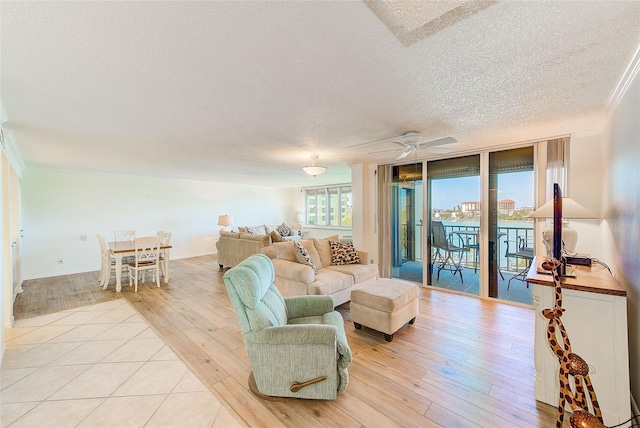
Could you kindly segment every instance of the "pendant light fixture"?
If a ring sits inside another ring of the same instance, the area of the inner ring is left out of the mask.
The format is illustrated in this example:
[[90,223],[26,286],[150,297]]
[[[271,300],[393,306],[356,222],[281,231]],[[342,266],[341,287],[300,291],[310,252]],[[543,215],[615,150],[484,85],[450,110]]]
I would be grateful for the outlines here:
[[325,172],[327,168],[323,166],[316,166],[315,164],[319,156],[316,154],[312,154],[311,157],[312,162],[311,166],[307,166],[303,167],[304,172],[314,177],[321,174]]

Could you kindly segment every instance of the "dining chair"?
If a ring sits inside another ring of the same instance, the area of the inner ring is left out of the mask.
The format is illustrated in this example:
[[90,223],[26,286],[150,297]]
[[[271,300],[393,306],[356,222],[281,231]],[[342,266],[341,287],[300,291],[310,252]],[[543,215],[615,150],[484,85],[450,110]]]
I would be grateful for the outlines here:
[[114,233],[115,240],[116,242],[129,241],[133,241],[135,238],[135,230],[115,230]]
[[144,237],[136,238],[134,246],[135,250],[134,261],[128,265],[129,273],[129,285],[132,286],[132,282],[135,281],[135,292],[137,292],[139,278],[139,274],[142,274],[144,280],[144,273],[149,270],[151,270],[153,274],[153,279],[159,289],[160,285],[159,264],[159,245],[160,241],[157,235],[152,237]]
[[[103,235],[97,234],[96,236],[98,240],[100,245],[101,257],[101,269],[99,279],[99,284],[103,286],[103,289],[106,289],[109,283],[111,276],[112,270],[115,274],[115,260],[110,253],[106,239]],[[128,269],[126,265],[123,265],[122,272],[128,272]]]
[[[172,233],[170,232],[158,231],[158,235],[160,242],[160,246],[166,246],[170,244]],[[166,255],[164,250],[160,248],[159,251],[160,268],[159,268],[163,278],[166,274],[164,271],[164,262]]]

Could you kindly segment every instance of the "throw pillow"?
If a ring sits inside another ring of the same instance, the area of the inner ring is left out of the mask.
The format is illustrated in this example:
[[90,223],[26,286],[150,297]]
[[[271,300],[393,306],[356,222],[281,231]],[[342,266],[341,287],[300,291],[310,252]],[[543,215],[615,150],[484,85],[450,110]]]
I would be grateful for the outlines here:
[[310,256],[306,249],[301,245],[297,242],[294,242],[294,251],[297,261],[302,264],[307,265],[313,268],[317,274],[317,269]]
[[349,241],[344,243],[337,241],[329,241],[330,245],[331,253],[331,265],[337,265],[356,264],[360,262],[360,259],[356,249],[353,246],[353,242]]
[[274,230],[270,232],[270,237],[271,235],[272,242],[285,242],[285,241],[278,232],[277,230]]
[[326,238],[320,239],[312,238],[316,251],[318,252],[321,263],[321,267],[326,267],[331,265],[331,251],[329,241],[339,241],[339,235],[334,235]]
[[276,227],[276,229],[280,234],[282,237],[289,236],[291,232],[292,228],[287,225],[284,223],[282,223],[282,224]]

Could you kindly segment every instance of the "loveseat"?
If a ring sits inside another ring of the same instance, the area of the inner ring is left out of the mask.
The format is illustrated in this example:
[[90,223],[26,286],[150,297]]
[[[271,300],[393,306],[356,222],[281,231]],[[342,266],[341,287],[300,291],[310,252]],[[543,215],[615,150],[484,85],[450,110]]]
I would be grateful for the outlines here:
[[221,231],[219,240],[216,243],[217,253],[217,257],[220,268],[235,266],[252,254],[258,254],[263,246],[269,245],[273,242],[291,241],[300,240],[299,231],[288,228],[284,228],[284,224],[277,226],[271,226],[265,225],[250,227],[239,227],[237,232],[231,232]]
[[311,259],[310,263],[301,263],[296,255],[296,242],[275,242],[271,245],[260,248],[260,252],[272,259],[276,275],[275,284],[283,296],[316,295],[329,295],[333,297],[335,307],[350,300],[351,290],[369,281],[377,279],[378,275],[378,264],[369,264],[369,256],[367,252],[353,249],[353,254],[358,256],[354,259],[346,260],[330,248],[332,242],[336,247],[340,247],[338,236],[322,239],[316,239],[302,240],[297,243],[305,249]]

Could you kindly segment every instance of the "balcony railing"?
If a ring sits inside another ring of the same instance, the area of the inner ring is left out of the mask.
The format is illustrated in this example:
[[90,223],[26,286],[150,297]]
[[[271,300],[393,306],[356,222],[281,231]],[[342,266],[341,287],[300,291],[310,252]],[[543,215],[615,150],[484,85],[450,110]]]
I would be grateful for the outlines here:
[[[497,230],[498,241],[496,250],[499,269],[506,271],[520,271],[526,261],[512,257],[506,257],[507,251],[515,252],[519,242],[525,242],[528,246],[533,247],[534,237],[534,233],[533,226],[529,227],[517,226],[499,226]],[[476,258],[468,255],[477,250],[467,244],[475,244],[475,240],[468,242],[463,241],[465,235],[456,235],[455,231],[463,231],[478,232],[479,226],[459,224],[458,226],[449,224],[445,226],[445,231],[451,242],[455,245],[469,248],[469,253],[461,260],[461,264],[466,267],[474,267]],[[407,224],[401,224],[401,248],[403,260],[408,260],[410,242],[408,241]],[[415,239],[414,246],[414,260],[421,260],[423,255],[421,239]],[[418,224],[415,228],[416,236],[420,236],[424,225]]]

